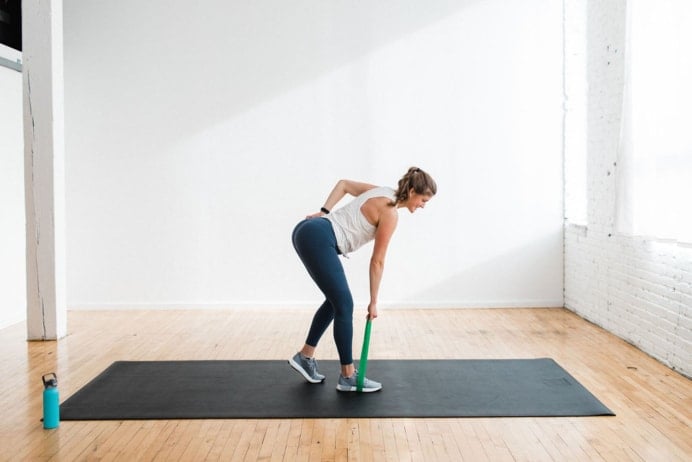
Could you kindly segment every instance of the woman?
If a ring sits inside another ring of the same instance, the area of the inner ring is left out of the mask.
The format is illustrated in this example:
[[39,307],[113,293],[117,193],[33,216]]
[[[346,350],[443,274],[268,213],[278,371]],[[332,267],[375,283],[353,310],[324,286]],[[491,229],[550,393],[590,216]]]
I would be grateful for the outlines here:
[[[315,313],[306,341],[301,350],[288,361],[309,383],[321,383],[326,377],[318,372],[314,355],[317,344],[330,323],[334,321],[333,333],[341,366],[341,372],[336,388],[340,391],[357,391],[357,374],[352,359],[353,315],[353,300],[339,256],[353,252],[366,243],[374,239],[374,245],[369,267],[370,289],[370,301],[368,307],[368,319],[374,319],[378,316],[377,303],[387,247],[397,225],[399,208],[405,207],[412,213],[426,204],[436,193],[437,187],[431,176],[419,168],[413,167],[398,181],[398,190],[347,180],[340,180],[331,192],[320,212],[308,216],[295,227],[292,238],[294,247],[310,275],[327,299]],[[374,392],[383,388],[380,383],[364,378],[362,392]],[[347,194],[356,197],[350,203],[330,213],[331,209]]]

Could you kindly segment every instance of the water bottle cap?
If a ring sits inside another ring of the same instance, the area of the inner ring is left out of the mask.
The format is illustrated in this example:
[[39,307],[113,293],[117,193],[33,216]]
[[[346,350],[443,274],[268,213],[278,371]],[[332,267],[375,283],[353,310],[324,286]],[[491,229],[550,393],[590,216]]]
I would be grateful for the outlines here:
[[[54,373],[50,373],[43,376],[42,375],[42,380],[45,388],[53,388],[57,387],[58,383],[56,374]],[[46,377],[49,377],[52,376],[52,378],[46,379]]]

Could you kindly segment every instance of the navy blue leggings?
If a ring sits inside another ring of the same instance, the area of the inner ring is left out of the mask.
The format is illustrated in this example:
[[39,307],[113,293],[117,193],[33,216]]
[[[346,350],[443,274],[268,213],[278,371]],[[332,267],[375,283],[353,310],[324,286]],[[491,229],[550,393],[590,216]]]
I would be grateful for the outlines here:
[[294,229],[292,237],[293,244],[295,249],[308,272],[326,298],[315,314],[305,343],[311,346],[316,347],[321,337],[332,321],[334,321],[333,334],[341,364],[345,365],[353,363],[352,352],[353,322],[353,300],[339,256],[339,252],[331,222],[324,218],[313,218],[301,221]]

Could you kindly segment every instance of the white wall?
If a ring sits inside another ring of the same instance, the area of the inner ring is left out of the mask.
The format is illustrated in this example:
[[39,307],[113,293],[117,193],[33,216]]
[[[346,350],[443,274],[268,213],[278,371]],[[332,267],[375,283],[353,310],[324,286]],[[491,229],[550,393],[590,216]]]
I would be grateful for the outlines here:
[[[587,179],[583,186],[587,199],[587,222],[585,226],[568,223],[565,235],[565,306],[581,316],[605,328],[671,367],[688,376],[692,375],[692,248],[668,242],[659,242],[620,234],[616,230],[617,165],[623,92],[626,1],[598,2],[577,0],[566,3],[566,30],[582,31],[588,59],[586,69],[581,63],[581,44],[575,38],[566,49],[566,67],[567,97],[575,107],[566,114],[566,146],[582,145],[585,136],[587,149]],[[585,88],[578,82],[584,79],[589,84]],[[588,93],[582,94],[576,90],[588,88]],[[583,110],[575,102],[581,102]]]
[[24,178],[23,168],[24,162],[22,117],[22,74],[14,70],[0,66],[0,328],[22,321],[26,319],[25,242]]
[[[342,176],[392,186],[410,165],[418,165],[436,176],[440,192],[425,210],[411,216],[402,211],[399,229],[390,247],[380,303],[392,306],[562,306],[562,3],[548,0],[460,0],[359,2],[341,1],[205,1],[194,6],[182,1],[79,1],[66,2],[64,7],[67,182],[68,302],[70,308],[210,306],[313,306],[320,298],[290,246],[291,229],[306,214],[318,210],[334,183]],[[367,301],[367,249],[344,261],[357,303]]]

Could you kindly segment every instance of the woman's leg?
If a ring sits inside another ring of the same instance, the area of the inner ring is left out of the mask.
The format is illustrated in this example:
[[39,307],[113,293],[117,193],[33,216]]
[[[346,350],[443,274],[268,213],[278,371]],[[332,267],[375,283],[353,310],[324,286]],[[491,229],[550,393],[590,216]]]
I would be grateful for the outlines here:
[[315,348],[323,334],[334,319],[334,309],[329,301],[330,300],[325,300],[315,313],[313,317],[309,331],[305,343],[309,346]]
[[293,244],[298,254],[310,275],[327,299],[315,313],[305,345],[314,349],[330,323],[334,320],[334,338],[342,366],[352,366],[353,306],[353,300],[338,253],[335,237],[330,222],[319,218],[302,221],[293,232]]

